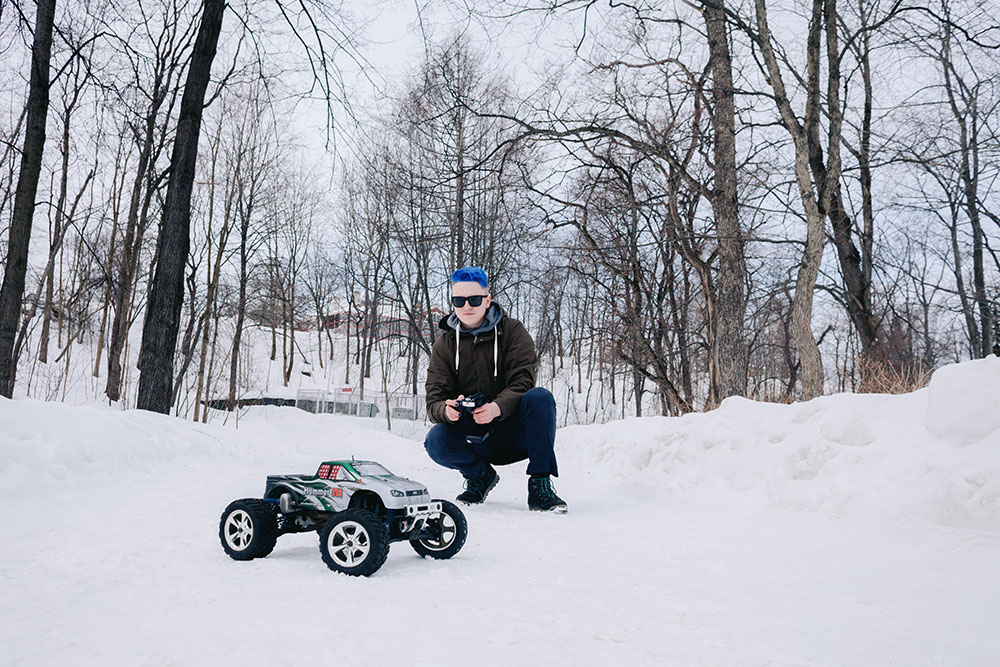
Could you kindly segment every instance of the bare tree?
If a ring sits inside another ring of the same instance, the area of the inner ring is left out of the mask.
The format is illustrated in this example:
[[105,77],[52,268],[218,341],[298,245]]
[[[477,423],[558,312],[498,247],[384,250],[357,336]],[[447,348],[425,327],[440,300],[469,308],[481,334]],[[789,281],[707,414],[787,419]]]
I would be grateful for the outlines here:
[[[43,363],[47,363],[48,355],[50,326],[53,314],[54,269],[68,229],[73,222],[80,201],[96,172],[96,165],[87,175],[82,186],[72,202],[68,205],[71,147],[71,130],[74,113],[81,99],[82,94],[92,75],[84,58],[73,58],[64,78],[66,82],[61,91],[61,105],[60,113],[62,124],[60,148],[60,172],[58,197],[54,211],[54,221],[50,229],[49,258],[40,283],[44,285],[45,295],[42,310],[43,320],[39,343],[38,360]],[[40,289],[32,303],[32,312],[39,303]],[[30,319],[30,314],[22,326],[23,333]]]
[[712,78],[712,107],[714,184],[709,199],[713,210],[718,237],[719,264],[716,296],[717,300],[716,333],[711,339],[712,368],[718,369],[719,378],[712,378],[712,386],[718,388],[711,402],[733,395],[745,395],[747,379],[747,348],[744,335],[746,266],[744,232],[740,223],[737,190],[735,89],[733,79],[733,67],[725,0],[712,0],[701,3],[709,49]]
[[157,243],[157,262],[147,307],[140,354],[140,377],[137,407],[164,413],[169,411],[172,395],[173,361],[183,295],[183,269],[190,243],[190,202],[194,179],[201,121],[205,97],[220,31],[225,4],[223,0],[205,0],[201,24],[194,46],[181,104],[170,169],[164,215]]
[[49,75],[55,5],[55,0],[38,0],[33,35],[30,82],[27,104],[27,121],[19,175],[8,239],[8,249],[2,286],[0,290],[0,396],[12,397],[17,369],[13,361],[13,350],[21,311],[35,199],[41,166],[45,140],[45,129],[49,103]]
[[[984,172],[981,160],[981,135],[985,119],[992,117],[995,121],[1000,107],[1000,96],[995,88],[1000,79],[997,72],[993,72],[993,81],[983,79],[973,71],[967,79],[959,70],[953,50],[955,45],[954,28],[950,19],[949,3],[945,0],[942,4],[944,19],[941,24],[939,60],[948,104],[953,119],[958,128],[958,153],[960,157],[960,179],[965,213],[972,229],[973,257],[973,293],[979,316],[979,330],[972,340],[980,343],[974,353],[982,358],[993,353],[993,307],[987,294],[984,261],[985,238],[980,211],[980,181]],[[992,99],[989,93],[992,86],[993,92]]]
[[[990,296],[987,258],[990,248],[984,218],[996,221],[998,216],[990,210],[991,189],[1000,174],[1000,156],[996,128],[1000,123],[1000,70],[996,66],[995,49],[972,38],[962,25],[979,19],[978,8],[962,14],[947,0],[943,0],[938,9],[922,21],[910,21],[905,26],[905,41],[934,66],[935,77],[926,90],[926,106],[910,122],[916,131],[897,143],[902,159],[925,176],[926,187],[914,205],[922,207],[943,223],[948,232],[951,266],[961,313],[972,357],[981,357],[992,353],[994,346],[995,296]],[[994,253],[995,275],[1000,275],[1000,261]],[[963,241],[965,236],[971,239],[971,253]]]
[[[824,211],[828,210],[833,190],[840,178],[840,133],[842,118],[839,103],[839,78],[832,78],[827,92],[831,112],[828,136],[830,142],[824,182],[814,184],[810,168],[811,151],[809,137],[819,129],[819,78],[821,51],[817,47],[807,51],[807,60],[809,97],[804,117],[800,118],[793,109],[769,26],[766,0],[755,0],[756,33],[766,75],[778,108],[782,124],[791,136],[794,146],[794,174],[807,225],[806,244],[798,270],[791,317],[793,333],[802,368],[803,398],[810,399],[823,393],[824,379],[822,359],[812,329],[813,299],[821,262],[825,233]],[[824,20],[833,21],[836,12],[824,14],[824,0],[813,0],[810,33],[812,40],[817,41]],[[828,49],[838,58],[836,23],[826,23]]]
[[[218,331],[218,295],[223,262],[234,219],[234,171],[239,172],[238,168],[231,170],[220,164],[222,151],[222,120],[227,119],[225,104],[209,140],[208,201],[208,210],[205,216],[207,251],[211,259],[207,269],[205,303],[202,317],[203,323],[198,365],[193,420],[197,422],[202,419],[201,406],[207,391],[209,370],[208,366],[210,342],[213,350]],[[223,197],[222,224],[217,233],[214,227],[216,194],[220,190]],[[222,189],[216,180],[224,171],[225,175]],[[244,152],[237,150],[237,161]],[[206,408],[204,417],[208,417]]]
[[314,239],[307,258],[306,275],[304,283],[314,309],[317,337],[317,360],[320,367],[324,367],[323,341],[325,332],[330,360],[333,360],[333,343],[331,331],[335,324],[328,319],[331,314],[330,308],[338,289],[337,281],[338,273],[335,260],[331,257],[326,246]]
[[264,240],[259,232],[261,225],[260,217],[270,195],[270,180],[277,161],[276,149],[270,133],[264,122],[264,107],[260,98],[251,97],[244,112],[241,128],[232,145],[231,166],[235,200],[236,230],[238,234],[238,295],[236,307],[236,316],[230,356],[228,403],[230,411],[237,406],[237,382],[241,347],[248,306],[248,288],[254,258]]
[[268,273],[266,291],[272,306],[270,317],[272,328],[272,338],[279,323],[282,330],[282,382],[287,386],[293,370],[296,353],[295,333],[301,321],[302,300],[300,286],[306,252],[309,247],[317,204],[316,193],[310,190],[308,177],[286,163],[280,169],[282,175],[278,180],[275,194],[269,201],[264,238],[267,249],[266,269]]
[[[129,15],[113,17],[115,21],[106,31],[107,39],[128,60],[129,85],[123,88],[108,86],[110,93],[126,114],[123,122],[132,136],[138,152],[123,229],[113,228],[111,239],[114,268],[110,283],[113,315],[110,331],[105,392],[111,402],[122,399],[123,357],[132,325],[137,315],[135,296],[146,232],[166,171],[157,165],[170,137],[167,127],[180,92],[179,81],[185,65],[189,60],[197,22],[186,18],[187,5],[177,5],[161,5],[154,17],[139,7],[142,30],[121,35],[120,23],[135,20]],[[139,90],[138,101],[132,109],[134,92]]]

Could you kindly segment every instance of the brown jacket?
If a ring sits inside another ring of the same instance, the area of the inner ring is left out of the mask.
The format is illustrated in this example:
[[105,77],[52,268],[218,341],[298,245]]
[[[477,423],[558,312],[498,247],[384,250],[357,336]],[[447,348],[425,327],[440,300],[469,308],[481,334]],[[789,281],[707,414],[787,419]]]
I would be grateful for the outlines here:
[[[500,311],[501,315],[497,324],[491,329],[475,334],[462,330],[455,317],[447,316],[440,321],[439,328],[443,330],[433,345],[425,386],[427,414],[432,422],[448,422],[445,411],[445,401],[462,395],[469,396],[480,390],[497,403],[501,411],[500,420],[516,414],[522,395],[535,386],[537,359],[534,342],[521,322],[507,316]],[[460,328],[459,343],[458,368],[456,373],[455,326]],[[497,369],[494,373],[494,337],[496,338]],[[491,308],[500,308],[494,304]]]

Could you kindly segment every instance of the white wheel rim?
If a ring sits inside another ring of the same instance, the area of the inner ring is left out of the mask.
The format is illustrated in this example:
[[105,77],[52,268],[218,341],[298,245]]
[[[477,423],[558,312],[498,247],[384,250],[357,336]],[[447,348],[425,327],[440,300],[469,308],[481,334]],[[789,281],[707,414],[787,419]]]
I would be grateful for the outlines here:
[[367,557],[371,548],[369,535],[364,526],[354,521],[343,521],[333,528],[327,539],[327,550],[334,562],[343,567],[348,568],[354,567],[362,563]]
[[224,528],[224,534],[226,542],[232,550],[239,551],[245,550],[249,545],[253,537],[253,523],[251,518],[247,512],[243,510],[236,510],[227,517]]
[[457,535],[457,526],[455,520],[448,514],[444,512],[440,513],[441,535],[439,539],[427,539],[419,541],[427,548],[433,551],[442,551],[450,547],[454,541]]

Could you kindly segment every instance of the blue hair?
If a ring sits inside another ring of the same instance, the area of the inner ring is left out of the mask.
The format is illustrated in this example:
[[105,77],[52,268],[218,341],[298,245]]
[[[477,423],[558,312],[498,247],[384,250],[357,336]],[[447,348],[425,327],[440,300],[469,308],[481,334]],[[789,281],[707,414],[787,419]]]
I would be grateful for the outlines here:
[[485,271],[479,267],[464,267],[455,271],[450,278],[451,283],[464,282],[475,282],[479,284],[484,288],[488,288],[488,280]]

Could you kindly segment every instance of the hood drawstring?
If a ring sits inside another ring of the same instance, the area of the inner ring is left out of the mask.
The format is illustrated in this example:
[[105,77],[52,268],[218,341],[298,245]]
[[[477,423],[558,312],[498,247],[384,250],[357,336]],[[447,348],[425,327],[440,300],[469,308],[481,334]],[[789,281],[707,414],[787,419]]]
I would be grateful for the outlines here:
[[[494,364],[494,380],[498,379],[498,330],[494,328],[493,358]],[[455,330],[456,343],[455,362],[455,371],[458,375],[459,367],[459,359],[460,333],[458,327]]]

